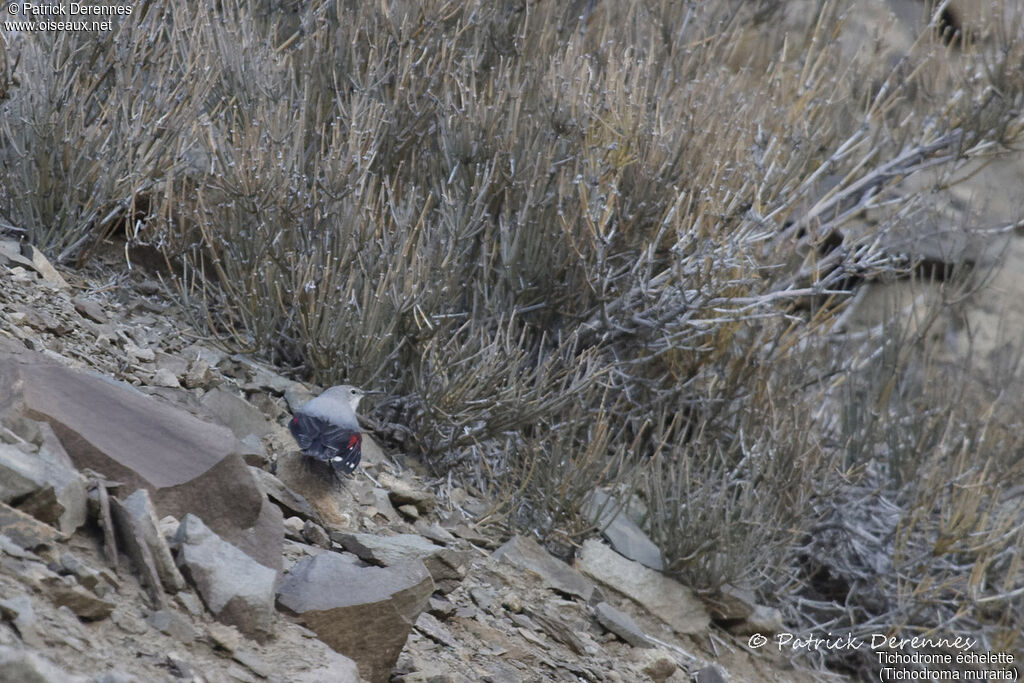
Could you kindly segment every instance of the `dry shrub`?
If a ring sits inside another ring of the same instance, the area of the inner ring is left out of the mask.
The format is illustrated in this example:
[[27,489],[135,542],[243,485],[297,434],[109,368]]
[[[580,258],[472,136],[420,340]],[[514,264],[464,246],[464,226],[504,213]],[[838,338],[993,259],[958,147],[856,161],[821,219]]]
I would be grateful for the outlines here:
[[108,35],[82,31],[37,31],[3,36],[6,47],[0,54],[0,59],[10,54],[17,70],[3,79],[19,78],[16,88],[0,86],[7,93],[0,130],[0,214],[58,262],[83,261],[97,240],[118,230],[130,237],[141,225],[150,208],[151,194],[158,191],[168,175],[185,162],[187,135],[205,103],[211,70],[208,52],[198,48],[190,28],[207,13],[200,7],[142,4]]

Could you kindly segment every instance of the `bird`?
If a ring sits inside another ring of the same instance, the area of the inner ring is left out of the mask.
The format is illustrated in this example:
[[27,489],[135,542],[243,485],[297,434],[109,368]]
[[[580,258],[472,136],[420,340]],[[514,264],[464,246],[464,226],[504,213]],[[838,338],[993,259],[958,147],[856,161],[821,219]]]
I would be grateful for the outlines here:
[[331,386],[321,394],[298,408],[289,423],[289,429],[302,452],[314,461],[329,465],[336,477],[340,473],[351,474],[360,462],[361,456],[362,434],[356,415],[358,405],[362,398],[371,393],[350,385]]

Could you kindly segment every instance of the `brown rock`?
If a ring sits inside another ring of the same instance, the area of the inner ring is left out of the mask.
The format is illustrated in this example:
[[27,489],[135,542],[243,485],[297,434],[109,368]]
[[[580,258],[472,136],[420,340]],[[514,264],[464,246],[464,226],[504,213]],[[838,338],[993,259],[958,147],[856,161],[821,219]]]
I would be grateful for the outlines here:
[[113,602],[100,598],[79,585],[69,586],[61,584],[56,584],[49,589],[48,593],[51,600],[58,606],[66,606],[81,619],[90,621],[104,619],[109,616],[116,606]]
[[386,682],[414,623],[427,604],[434,587],[429,573],[424,565],[418,562],[387,568],[361,567],[337,553],[324,553],[300,560],[286,576],[278,591],[278,603],[281,608],[296,616],[301,624],[316,632],[318,637],[337,651],[355,660],[362,675],[372,683]]
[[74,297],[72,301],[74,308],[79,314],[88,319],[100,324],[107,322],[107,316],[98,302],[95,300],[82,297]]
[[77,467],[93,469],[111,480],[122,482],[127,490],[146,488],[159,515],[181,517],[190,512],[210,521],[211,529],[267,566],[280,570],[283,538],[280,513],[274,514],[240,455],[238,440],[224,427],[207,423],[180,409],[150,397],[125,384],[45,362],[36,354],[27,354],[22,358],[0,356],[0,413],[20,413],[32,419],[48,421]]

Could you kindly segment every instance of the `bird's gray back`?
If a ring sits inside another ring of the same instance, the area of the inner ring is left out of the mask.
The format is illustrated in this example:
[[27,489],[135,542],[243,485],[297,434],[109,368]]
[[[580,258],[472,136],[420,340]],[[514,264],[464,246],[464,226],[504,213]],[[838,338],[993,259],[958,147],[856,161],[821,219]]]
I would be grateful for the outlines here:
[[358,431],[359,425],[354,413],[347,401],[325,393],[313,399],[299,408],[298,413],[324,420],[332,424]]

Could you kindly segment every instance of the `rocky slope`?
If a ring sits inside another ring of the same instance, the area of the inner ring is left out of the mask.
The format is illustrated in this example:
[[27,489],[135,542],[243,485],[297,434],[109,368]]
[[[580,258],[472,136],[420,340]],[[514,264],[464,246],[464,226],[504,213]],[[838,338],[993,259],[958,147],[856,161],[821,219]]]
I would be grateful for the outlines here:
[[658,552],[624,515],[612,517],[603,494],[595,496],[593,513],[609,523],[604,540],[592,539],[576,552],[575,568],[552,556],[530,537],[500,538],[475,524],[487,505],[460,488],[433,488],[401,454],[385,454],[368,438],[360,471],[342,481],[324,481],[306,467],[282,424],[290,408],[308,399],[312,390],[244,357],[226,354],[199,338],[176,306],[160,299],[158,283],[125,274],[102,280],[76,272],[57,273],[38,252],[6,239],[0,252],[0,681],[461,681],[584,680],[621,681],[814,680],[766,652],[748,650],[745,634],[781,630],[778,614],[756,605],[740,589],[707,603],[661,573]]

